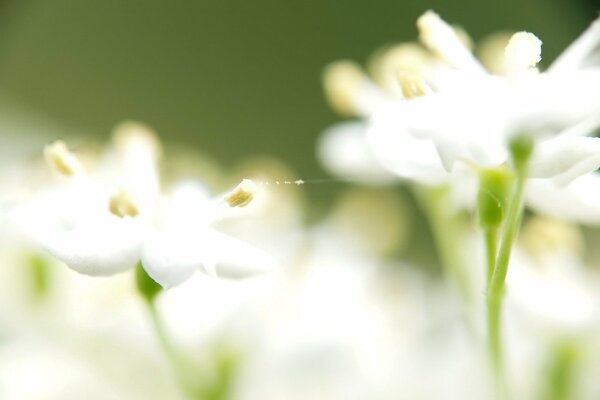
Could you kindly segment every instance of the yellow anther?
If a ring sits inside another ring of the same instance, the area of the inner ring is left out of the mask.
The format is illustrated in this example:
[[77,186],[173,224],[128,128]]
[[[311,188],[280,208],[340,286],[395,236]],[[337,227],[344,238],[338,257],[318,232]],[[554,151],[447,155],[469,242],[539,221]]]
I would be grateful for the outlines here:
[[252,201],[257,190],[257,186],[252,180],[248,179],[243,179],[235,188],[224,197],[224,200],[228,203],[230,207],[244,207]]
[[358,65],[350,61],[338,61],[326,67],[323,74],[323,84],[326,97],[331,107],[336,111],[344,115],[354,115],[357,113],[356,102],[356,98],[362,86],[366,81],[366,77]]
[[374,55],[370,63],[370,71],[375,81],[384,89],[394,94],[400,94],[402,91],[398,81],[398,73],[402,71],[420,74],[429,67],[432,61],[432,57],[429,52],[420,45],[416,43],[404,43],[381,50]]
[[408,99],[418,97],[424,96],[431,91],[422,77],[415,73],[410,72],[400,71],[398,74],[398,78],[402,92],[403,96]]
[[82,167],[77,158],[68,148],[64,142],[59,140],[47,145],[44,149],[44,155],[47,162],[54,170],[65,176],[71,176],[82,171]]
[[109,201],[109,209],[111,213],[121,218],[128,217],[134,217],[139,214],[139,210],[137,206],[129,192],[122,188],[121,188],[113,195],[112,195]]

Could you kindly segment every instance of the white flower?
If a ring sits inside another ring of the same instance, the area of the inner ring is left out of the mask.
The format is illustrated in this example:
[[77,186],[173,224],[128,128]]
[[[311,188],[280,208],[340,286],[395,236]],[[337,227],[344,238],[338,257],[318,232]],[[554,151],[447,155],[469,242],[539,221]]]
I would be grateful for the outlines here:
[[[428,11],[418,21],[422,39],[428,47],[450,63],[454,69],[445,71],[430,81],[434,92],[380,111],[373,115],[374,125],[380,120],[397,120],[397,124],[390,122],[377,137],[398,136],[392,129],[399,125],[416,137],[433,139],[443,165],[450,171],[456,161],[474,162],[479,165],[500,165],[508,160],[508,143],[514,136],[524,134],[536,135],[542,141],[560,137],[560,150],[567,146],[572,154],[579,146],[571,145],[571,140],[595,142],[595,139],[576,137],[591,133],[600,121],[595,117],[600,110],[600,100],[596,94],[600,88],[600,68],[589,68],[582,66],[582,62],[571,63],[569,57],[575,47],[581,47],[582,42],[597,44],[600,39],[600,22],[595,23],[545,73],[539,73],[534,67],[540,59],[541,41],[530,33],[520,32],[512,36],[505,50],[505,62],[510,72],[509,76],[490,75],[462,43],[452,29],[434,13]],[[553,175],[561,174],[580,161],[575,154],[553,171]],[[540,151],[534,157],[534,164],[547,164],[557,153]],[[589,118],[595,121],[595,125],[574,134],[567,129]],[[382,147],[395,149],[389,139]],[[599,158],[594,166],[591,171],[600,164]],[[543,169],[535,173],[550,173]]]
[[562,218],[578,223],[595,225],[600,224],[600,174],[596,173],[590,173],[576,179],[565,187],[557,185],[552,181],[540,179],[530,179],[527,184],[526,191],[526,197],[529,205],[541,214],[558,218]]
[[533,217],[525,226],[520,239],[521,246],[517,248],[507,279],[508,298],[518,315],[522,316],[524,321],[549,336],[564,335],[570,336],[589,333],[591,328],[597,330],[600,326],[600,299],[595,288],[597,277],[584,264],[582,258],[583,238],[576,227],[560,221],[543,217]]
[[272,267],[273,260],[259,249],[217,231],[212,224],[229,213],[232,206],[243,206],[251,200],[254,188],[250,182],[243,182],[228,199],[222,197],[210,198],[202,185],[193,181],[180,183],[164,195],[160,191],[157,163],[160,153],[160,146],[154,134],[141,124],[127,123],[118,127],[115,135],[116,149],[107,154],[104,161],[110,168],[99,169],[96,174],[86,174],[74,155],[58,142],[46,148],[47,161],[61,174],[61,183],[16,210],[12,218],[33,241],[76,271],[91,275],[108,275],[127,270],[140,261],[150,276],[165,288],[178,284],[189,277],[201,264],[208,273],[214,274],[216,265],[221,276],[244,276]]
[[[421,88],[416,81],[408,79],[403,81],[405,85],[386,83],[389,87],[387,91],[380,87],[355,66],[346,62],[339,62],[331,65],[325,70],[324,81],[325,91],[333,107],[343,113],[354,112],[365,119],[360,122],[344,123],[334,126],[324,133],[319,145],[319,155],[322,162],[331,172],[343,177],[350,177],[369,184],[389,182],[395,176],[427,183],[438,183],[446,179],[448,175],[440,163],[436,148],[431,140],[414,137],[397,124],[392,127],[393,136],[377,139],[373,138],[371,132],[389,128],[389,122],[394,123],[398,121],[394,112],[387,114],[381,110],[394,110],[398,104],[411,104],[405,99],[428,89]],[[396,67],[405,70],[424,69],[429,61],[422,58],[424,50],[415,45],[404,44],[390,50],[379,59],[379,79],[384,82],[391,80],[390,75],[396,76],[391,70]],[[371,118],[374,114],[393,117],[377,119]]]
[[[325,86],[327,93],[335,92],[345,100],[344,105],[363,118],[361,122],[337,126],[326,133],[321,150],[323,163],[336,174],[374,182],[390,178],[380,170],[385,169],[399,177],[427,184],[464,182],[472,172],[468,170],[472,165],[497,166],[509,161],[508,143],[517,135],[532,135],[536,142],[528,174],[530,178],[552,179],[552,183],[542,183],[555,191],[582,175],[593,171],[600,166],[600,139],[589,137],[600,125],[600,66],[594,63],[591,55],[600,43],[600,19],[595,22],[544,72],[539,72],[536,67],[541,58],[541,41],[530,32],[515,33],[506,44],[501,58],[503,75],[491,75],[472,54],[457,32],[430,10],[418,19],[421,40],[431,53],[414,45],[402,45],[384,54],[377,65],[385,79],[374,74],[379,86],[356,68],[330,67],[326,72]],[[546,199],[532,197],[534,190],[528,190],[528,199],[533,207]],[[563,208],[551,211],[556,215]]]

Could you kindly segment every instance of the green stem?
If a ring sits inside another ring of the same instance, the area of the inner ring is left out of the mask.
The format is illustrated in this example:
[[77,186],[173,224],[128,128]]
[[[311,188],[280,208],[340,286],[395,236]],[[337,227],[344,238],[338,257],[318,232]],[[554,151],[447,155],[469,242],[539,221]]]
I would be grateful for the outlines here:
[[433,237],[440,259],[444,273],[456,286],[461,297],[465,305],[470,303],[471,297],[469,276],[467,274],[463,266],[463,257],[459,252],[461,247],[458,241],[463,237],[459,231],[459,225],[460,221],[458,215],[449,211],[448,196],[448,187],[442,187],[431,188],[421,187],[417,187],[415,191],[416,196],[428,220]]
[[485,242],[486,248],[487,270],[486,284],[488,289],[489,290],[496,263],[497,250],[498,232],[497,228],[494,227],[485,229]]
[[574,381],[576,368],[579,356],[579,351],[577,343],[572,343],[567,341],[554,346],[552,353],[552,359],[549,363],[548,376],[548,392],[542,399],[549,400],[566,400],[576,398]]
[[162,322],[154,300],[146,300],[146,301],[154,330],[162,348],[165,354],[173,366],[174,372],[178,382],[183,391],[189,399],[197,399],[198,397],[196,390],[189,382],[188,378],[188,366],[185,360],[173,345]]
[[487,296],[488,324],[488,329],[490,352],[491,357],[495,370],[497,380],[500,391],[499,395],[504,397],[506,387],[504,383],[503,358],[501,332],[502,299],[504,294],[505,282],[512,248],[520,222],[523,206],[523,193],[526,176],[526,169],[524,165],[517,172],[515,186],[504,225],[494,269],[489,282]]

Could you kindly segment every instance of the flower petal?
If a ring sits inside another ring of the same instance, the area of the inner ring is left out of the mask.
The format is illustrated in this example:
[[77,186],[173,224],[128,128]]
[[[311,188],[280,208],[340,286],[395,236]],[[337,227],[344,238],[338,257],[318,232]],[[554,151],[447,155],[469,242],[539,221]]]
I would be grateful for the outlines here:
[[[367,140],[378,159],[385,167],[395,174],[403,178],[410,179],[426,183],[438,183],[446,179],[448,175],[443,166],[434,141],[426,137],[415,137],[404,128],[408,123],[409,113],[403,113],[404,105],[399,102],[396,107],[385,110],[373,117],[372,125],[368,132]],[[413,103],[417,100],[409,102]],[[410,108],[416,110],[418,108]]]
[[535,178],[551,178],[558,185],[565,185],[582,175],[596,170],[600,165],[600,138],[572,136],[568,137],[560,137],[543,142],[535,148],[529,171],[529,176]]
[[568,48],[561,53],[548,69],[548,71],[553,73],[560,72],[570,72],[582,67],[587,57],[590,56],[600,43],[600,18],[597,18]]
[[[208,264],[214,262],[217,268],[217,275],[223,277],[231,278],[235,279],[248,277],[272,270],[276,264],[275,259],[268,253],[252,245],[240,240],[214,230],[208,230],[205,235],[205,239],[210,245],[208,255],[205,259]],[[205,270],[209,271],[205,262]]]
[[178,285],[190,277],[196,268],[203,266],[206,274],[230,278],[240,278],[250,276],[271,269],[274,265],[274,260],[269,254],[249,244],[209,228],[192,230],[166,231],[158,231],[149,236],[143,245],[141,257],[142,263],[147,273],[164,288],[168,288]]
[[361,122],[349,122],[335,125],[322,134],[318,146],[318,157],[327,170],[340,177],[354,179],[366,184],[386,183],[397,179],[383,167],[372,152],[366,142],[366,135],[368,124]]
[[558,186],[551,181],[544,179],[528,179],[525,195],[528,205],[539,213],[584,224],[600,224],[600,174],[596,173],[591,173],[578,178],[565,187]]
[[134,267],[139,258],[142,239],[142,231],[135,221],[129,220],[120,220],[115,217],[98,224],[88,225],[64,231],[45,231],[38,236],[41,246],[55,257],[63,262],[72,269],[83,274],[97,276],[110,275],[127,270]]
[[455,30],[435,13],[431,10],[424,13],[417,21],[417,26],[420,33],[420,39],[427,47],[454,67],[468,71],[474,74],[486,74],[485,70],[471,52],[460,39]]
[[143,245],[141,252],[141,262],[148,275],[166,289],[177,285],[190,278],[197,267],[202,264],[204,253],[203,248],[204,244],[197,238],[187,234],[185,237],[178,232],[174,231],[156,231],[148,236]]

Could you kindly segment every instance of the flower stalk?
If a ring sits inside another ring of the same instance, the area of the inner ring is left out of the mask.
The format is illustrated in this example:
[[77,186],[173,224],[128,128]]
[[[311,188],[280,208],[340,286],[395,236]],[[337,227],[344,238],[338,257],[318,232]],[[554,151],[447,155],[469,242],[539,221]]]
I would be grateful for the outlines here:
[[158,340],[165,354],[171,363],[178,382],[182,390],[190,400],[198,398],[195,387],[188,381],[189,371],[187,363],[172,343],[161,319],[156,304],[156,297],[163,290],[161,286],[149,277],[139,261],[135,273],[137,290],[143,298],[148,310],[152,325]]
[[495,269],[496,263],[498,240],[498,233],[505,217],[510,188],[513,178],[511,171],[505,166],[491,168],[483,168],[479,170],[479,191],[477,201],[477,206],[479,222],[484,231],[486,250],[487,268],[486,283],[488,290]]
[[460,251],[461,247],[457,240],[463,236],[462,227],[462,222],[456,210],[452,209],[449,198],[449,189],[446,185],[432,188],[425,186],[416,186],[415,195],[420,204],[421,208],[425,211],[444,273],[453,283],[456,287],[464,305],[469,305],[472,299],[470,278],[464,266],[464,258]]
[[496,377],[498,394],[499,398],[507,398],[507,389],[504,374],[501,330],[502,302],[505,290],[505,283],[512,249],[520,223],[523,207],[523,193],[527,176],[527,167],[533,148],[533,142],[529,136],[521,136],[512,141],[510,147],[515,174],[514,187],[501,233],[495,265],[488,285],[487,298],[487,314],[489,350]]

